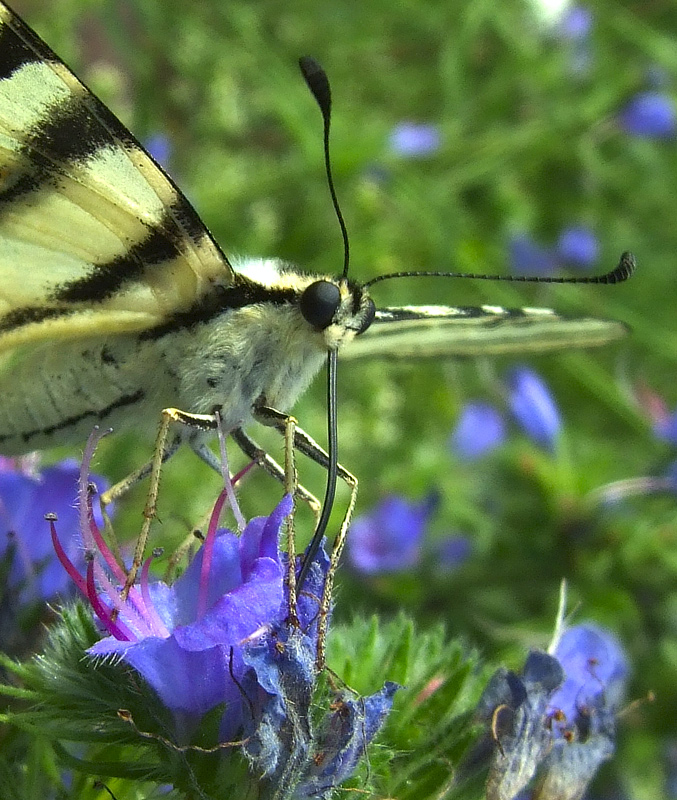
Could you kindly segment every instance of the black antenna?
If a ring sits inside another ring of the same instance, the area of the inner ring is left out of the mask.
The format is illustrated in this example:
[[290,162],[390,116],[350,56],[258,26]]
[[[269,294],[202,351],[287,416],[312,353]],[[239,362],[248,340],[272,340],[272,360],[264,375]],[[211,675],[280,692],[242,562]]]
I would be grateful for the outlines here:
[[516,282],[527,282],[547,284],[614,284],[623,282],[632,276],[636,269],[636,262],[632,253],[626,251],[621,255],[618,265],[611,271],[601,275],[593,276],[564,277],[536,276],[491,275],[483,274],[446,272],[442,271],[402,271],[377,276],[363,284],[365,288],[388,279],[412,277],[437,277]]
[[337,406],[336,400],[337,378],[337,350],[330,350],[328,354],[327,373],[328,447],[329,460],[327,485],[320,518],[312,539],[307,549],[303,563],[296,582],[297,593],[301,591],[311,565],[317,553],[328,524],[334,501],[337,481],[338,455]]
[[319,107],[323,118],[323,142],[325,169],[332,202],[340,227],[343,241],[344,253],[344,261],[342,277],[347,280],[349,264],[349,243],[347,229],[339,205],[335,189],[331,165],[329,146],[331,115],[331,90],[327,74],[321,66],[315,59],[306,56],[299,59],[299,66],[308,87]]

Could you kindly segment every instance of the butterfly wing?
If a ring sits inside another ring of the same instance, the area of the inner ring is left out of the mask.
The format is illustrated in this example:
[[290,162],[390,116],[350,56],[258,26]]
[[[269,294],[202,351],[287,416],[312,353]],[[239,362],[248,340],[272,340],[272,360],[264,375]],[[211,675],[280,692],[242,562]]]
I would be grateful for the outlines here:
[[402,359],[428,357],[451,357],[541,353],[558,350],[599,346],[623,337],[629,330],[624,323],[611,320],[563,317],[551,309],[530,308],[510,309],[493,306],[466,307],[426,306],[409,306],[377,310],[373,325],[339,352],[342,361],[372,358]]
[[233,270],[185,197],[121,123],[67,68],[43,41],[7,6],[0,2],[0,352],[39,341],[77,338],[142,331],[161,324],[173,315],[189,312],[217,284],[228,287],[233,281]]

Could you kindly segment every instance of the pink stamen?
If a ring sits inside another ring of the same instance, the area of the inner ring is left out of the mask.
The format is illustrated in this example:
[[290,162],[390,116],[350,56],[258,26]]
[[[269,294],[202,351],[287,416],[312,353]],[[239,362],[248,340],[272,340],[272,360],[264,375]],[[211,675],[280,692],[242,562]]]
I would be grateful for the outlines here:
[[57,536],[55,524],[53,519],[48,519],[51,533],[52,544],[58,559],[83,596],[87,599],[88,593],[86,583],[75,567],[63,548]]
[[112,552],[103,538],[93,515],[91,494],[87,499],[89,524],[89,530],[93,538],[93,542],[111,571],[115,577],[121,584],[125,583],[127,577]]
[[243,479],[246,474],[255,466],[256,462],[255,461],[251,461],[230,479],[233,486]]
[[121,641],[133,641],[134,638],[129,631],[123,632],[122,628],[126,626],[113,620],[108,610],[100,600],[97,593],[94,581],[94,567],[93,562],[91,559],[87,565],[87,572],[86,593],[94,611],[104,625],[112,636]]
[[119,621],[119,625],[129,632],[131,639],[136,639],[140,636],[152,635],[151,625],[147,620],[142,598],[137,594],[133,599],[131,591],[126,602],[122,601],[118,590],[111,582],[106,572],[98,562],[94,559],[94,577],[99,589],[99,598],[103,593],[110,602],[110,606],[125,616],[126,623]]
[[211,566],[214,542],[219,519],[224,504],[228,496],[227,490],[223,489],[218,497],[211,515],[206,538],[202,548],[202,558],[197,613],[198,619],[202,617],[207,610],[208,598],[208,588]]

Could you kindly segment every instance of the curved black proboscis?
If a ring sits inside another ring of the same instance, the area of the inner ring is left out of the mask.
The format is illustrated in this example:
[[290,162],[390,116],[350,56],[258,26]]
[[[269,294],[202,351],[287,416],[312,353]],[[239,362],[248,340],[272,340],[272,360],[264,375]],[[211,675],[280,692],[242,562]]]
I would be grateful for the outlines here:
[[326,531],[333,506],[336,490],[338,466],[337,406],[336,401],[337,375],[337,350],[330,350],[328,354],[327,367],[327,399],[328,451],[329,459],[327,485],[320,518],[312,539],[306,551],[304,560],[296,582],[297,592],[301,592],[309,570],[320,546],[323,537]]

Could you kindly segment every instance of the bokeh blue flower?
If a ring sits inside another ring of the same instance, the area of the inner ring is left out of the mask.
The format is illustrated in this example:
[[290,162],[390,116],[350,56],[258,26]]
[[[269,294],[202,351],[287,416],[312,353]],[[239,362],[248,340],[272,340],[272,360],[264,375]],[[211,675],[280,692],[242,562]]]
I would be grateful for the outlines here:
[[441,138],[439,130],[435,125],[423,123],[403,122],[393,128],[389,136],[389,149],[395,154],[407,158],[422,158],[433,154],[440,148]]
[[619,114],[619,124],[624,131],[636,137],[645,138],[661,139],[672,138],[677,130],[677,115],[673,100],[663,92],[653,91],[645,91],[636,94]]
[[500,411],[490,404],[485,402],[470,402],[463,407],[450,437],[449,444],[451,451],[462,460],[471,462],[491,452],[502,445],[506,438],[506,427],[504,419]]
[[432,494],[417,504],[399,496],[390,496],[383,499],[371,513],[359,516],[351,524],[347,544],[349,562],[357,571],[369,575],[374,575],[399,571],[408,569],[417,564],[421,556],[423,539],[431,516],[437,504],[437,494]]
[[556,244],[556,253],[559,260],[567,267],[585,270],[594,267],[599,257],[599,242],[593,231],[588,226],[576,225],[567,227],[561,231]]
[[517,367],[511,371],[508,380],[509,391],[508,402],[513,417],[528,435],[541,446],[551,450],[555,448],[562,426],[559,410],[549,389],[541,377],[532,369],[525,367]]
[[[80,567],[84,567],[84,553],[80,536],[77,502],[80,468],[75,460],[69,459],[38,471],[30,472],[23,470],[20,465],[4,458],[0,464],[0,558],[10,561],[4,589],[13,592],[16,601],[19,605],[33,601],[46,601],[71,594],[72,584],[54,555],[48,526],[44,518],[46,513],[55,513],[58,517],[65,549],[70,559]],[[106,480],[94,474],[91,479],[101,492],[109,486]]]

